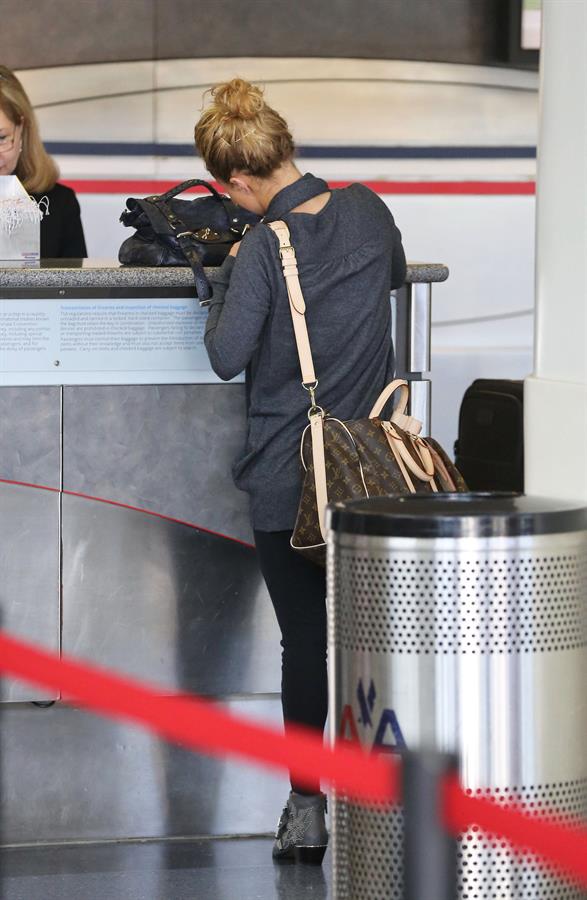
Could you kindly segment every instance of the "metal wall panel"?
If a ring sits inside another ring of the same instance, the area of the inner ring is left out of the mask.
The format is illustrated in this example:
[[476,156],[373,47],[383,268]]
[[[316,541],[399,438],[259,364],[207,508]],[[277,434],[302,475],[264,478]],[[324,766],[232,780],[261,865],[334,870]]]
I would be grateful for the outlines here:
[[[258,834],[271,832],[289,789],[286,777],[278,777],[260,768],[201,756],[161,742],[147,732],[58,704],[46,710],[27,705],[3,708],[0,750],[2,761],[2,843],[174,836]],[[264,699],[228,703],[229,711],[279,724],[280,701]]]
[[63,504],[63,651],[178,690],[218,695],[278,692],[280,683],[280,657],[279,634],[274,614],[252,550],[242,544],[133,510],[64,495]]
[[0,388],[0,478],[50,486],[59,488],[60,478],[60,387],[4,387]]
[[247,496],[233,486],[231,475],[231,463],[242,450],[245,439],[245,387],[240,384],[224,385],[194,385],[72,386],[64,388],[64,488],[145,508],[193,523],[247,541],[252,540]]
[[[3,628],[15,635],[55,652],[59,651],[60,641],[59,556],[59,493],[0,483],[0,620]],[[5,677],[1,682],[0,698],[4,701],[55,699],[56,693]]]
[[[57,652],[60,646],[59,543],[60,499],[63,507],[63,651],[177,690],[242,697],[231,702],[240,711],[279,721],[280,636],[252,549],[238,542],[135,510],[50,491],[0,484],[0,601],[6,629]],[[286,779],[267,776],[264,771],[197,757],[121,724],[104,721],[57,704],[48,710],[13,702],[4,706],[0,745],[3,768],[3,842],[270,832],[287,790]],[[181,518],[196,518],[225,531],[246,531],[246,499],[230,484],[230,459],[244,435],[244,400],[242,386],[212,387],[68,388],[65,400],[65,463],[69,477],[66,487],[160,509]],[[47,482],[59,479],[59,389],[29,388],[0,390],[9,431],[4,437],[5,475]],[[4,681],[2,700],[55,699],[53,695]],[[194,496],[199,497],[200,516],[193,515]],[[241,501],[241,526],[234,500]]]

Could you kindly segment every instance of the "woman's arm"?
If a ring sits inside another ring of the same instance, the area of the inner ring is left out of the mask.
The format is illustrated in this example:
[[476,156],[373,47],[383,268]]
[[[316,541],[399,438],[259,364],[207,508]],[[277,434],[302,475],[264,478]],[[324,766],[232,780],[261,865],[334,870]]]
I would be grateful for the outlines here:
[[205,334],[205,344],[213,370],[221,379],[228,381],[244,370],[251,359],[258,345],[269,310],[271,293],[263,256],[268,252],[263,242],[263,235],[251,232],[241,243],[238,252],[238,257],[228,256],[218,271],[210,280],[213,287],[213,296],[210,304]]

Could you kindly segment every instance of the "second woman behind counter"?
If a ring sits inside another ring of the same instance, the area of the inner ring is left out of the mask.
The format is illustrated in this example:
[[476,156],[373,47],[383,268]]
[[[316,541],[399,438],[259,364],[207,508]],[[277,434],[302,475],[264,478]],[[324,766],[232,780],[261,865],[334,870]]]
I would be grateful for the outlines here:
[[9,68],[0,65],[0,175],[16,175],[30,195],[38,202],[46,198],[47,215],[43,216],[40,230],[41,258],[85,258],[87,253],[78,200],[72,189],[58,182],[59,172],[56,164],[43,145],[33,109],[23,86]]

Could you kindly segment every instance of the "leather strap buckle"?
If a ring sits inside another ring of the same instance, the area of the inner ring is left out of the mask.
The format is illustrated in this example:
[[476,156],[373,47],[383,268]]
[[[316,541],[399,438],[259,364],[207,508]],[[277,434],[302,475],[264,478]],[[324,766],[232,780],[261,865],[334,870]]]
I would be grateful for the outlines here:
[[310,396],[311,405],[311,409],[319,409],[316,404],[315,393],[316,389],[318,385],[318,378],[312,383],[306,383],[302,382],[302,386],[305,390],[309,392]]

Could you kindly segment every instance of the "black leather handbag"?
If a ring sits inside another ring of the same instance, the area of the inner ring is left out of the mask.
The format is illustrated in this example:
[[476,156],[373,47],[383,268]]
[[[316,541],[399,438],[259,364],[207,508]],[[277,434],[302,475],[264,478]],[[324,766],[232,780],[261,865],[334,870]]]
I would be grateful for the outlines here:
[[[197,294],[201,303],[210,300],[212,290],[204,271],[204,266],[219,266],[228,254],[232,244],[242,239],[247,228],[257,223],[261,217],[236,206],[227,196],[221,194],[207,181],[196,179],[182,182],[161,195],[153,195],[143,199],[129,198],[119,220],[126,226],[136,228],[136,233],[125,240],[118,251],[121,264],[139,266],[190,266],[193,271]],[[188,200],[175,199],[177,195],[190,188],[198,185],[206,188],[212,196]]]

